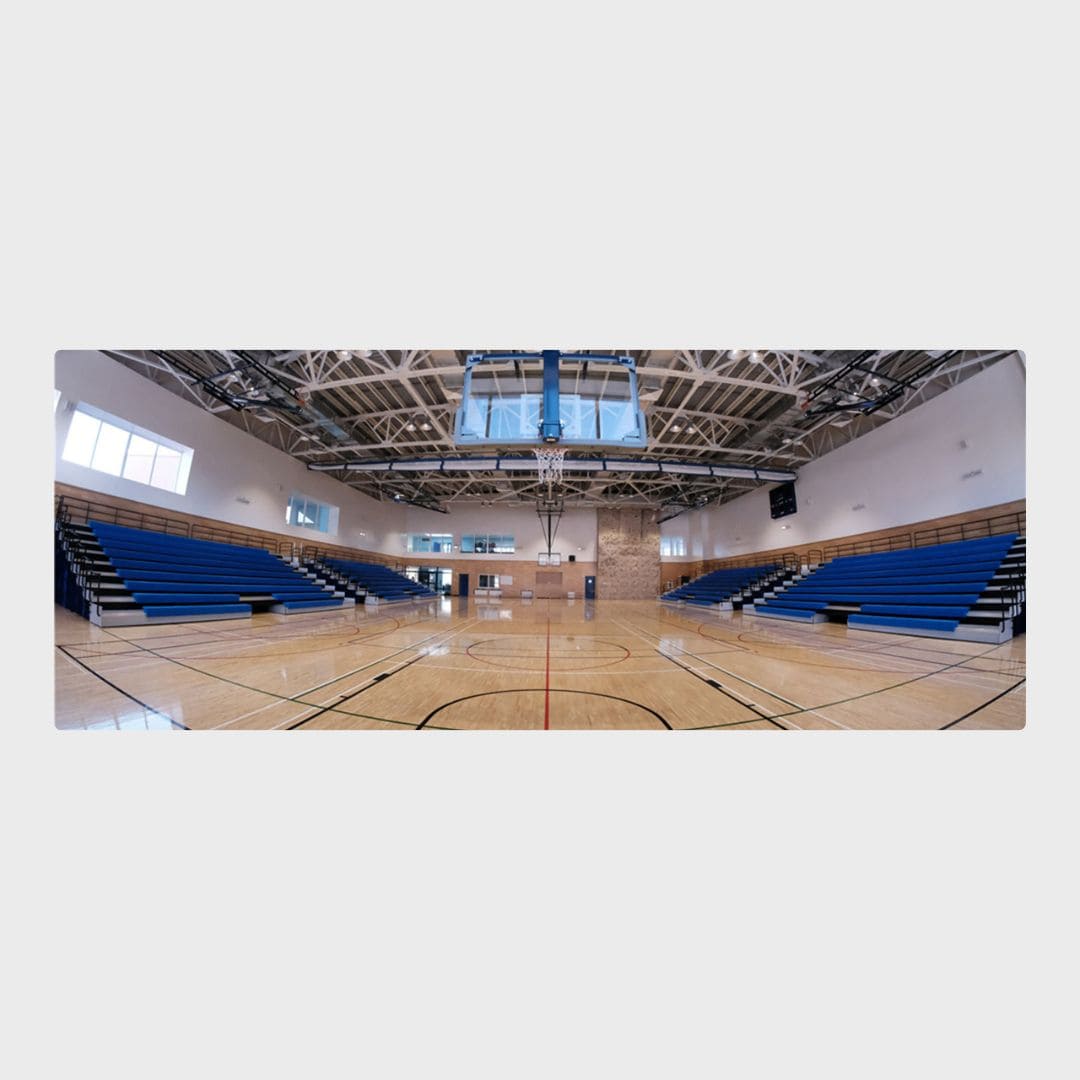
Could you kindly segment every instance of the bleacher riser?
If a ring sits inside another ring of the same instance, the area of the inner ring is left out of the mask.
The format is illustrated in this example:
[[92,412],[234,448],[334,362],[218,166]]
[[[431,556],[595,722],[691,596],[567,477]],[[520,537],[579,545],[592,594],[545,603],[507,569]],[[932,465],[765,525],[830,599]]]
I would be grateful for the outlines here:
[[845,556],[826,563],[792,583],[763,593],[761,600],[742,608],[747,615],[814,623],[828,621],[846,622],[851,630],[900,633],[999,643],[1012,636],[1014,617],[1022,615],[1025,601],[1026,545],[1023,537],[993,537],[864,556]]
[[60,545],[70,577],[83,599],[79,612],[98,625],[111,626],[250,618],[256,609],[285,614],[351,605],[355,601],[318,586],[288,558],[262,549],[187,538],[98,523],[83,526],[57,523]]

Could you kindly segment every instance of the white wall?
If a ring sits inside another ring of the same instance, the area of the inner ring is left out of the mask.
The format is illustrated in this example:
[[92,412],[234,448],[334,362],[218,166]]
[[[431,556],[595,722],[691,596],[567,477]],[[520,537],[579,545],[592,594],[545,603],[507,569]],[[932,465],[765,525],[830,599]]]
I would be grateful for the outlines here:
[[[775,521],[769,513],[768,485],[719,507],[684,514],[662,525],[662,535],[687,538],[687,559],[733,556],[887,528],[1025,498],[1025,376],[1019,359],[1012,357],[999,362],[903,416],[801,468],[796,485],[798,513]],[[978,470],[982,473],[965,480],[964,475]]]
[[[516,550],[513,555],[478,555],[478,560],[521,559],[534,562],[538,553],[547,550],[537,513],[534,507],[481,506],[463,503],[448,505],[449,513],[443,514],[414,507],[407,507],[406,528],[407,533],[451,533],[454,537],[454,558],[470,558],[460,553],[461,535],[487,534],[514,535]],[[568,555],[574,554],[579,562],[596,562],[597,518],[595,509],[577,509],[564,512],[552,549],[561,553],[565,562]],[[403,554],[405,549],[402,541],[396,551]]]
[[[386,553],[398,553],[406,516],[401,506],[378,502],[325,475],[308,471],[302,463],[97,352],[66,351],[56,354],[55,385],[63,394],[56,410],[55,479],[68,484],[169,509],[315,541],[322,538],[331,543]],[[183,496],[65,462],[61,456],[72,414],[68,407],[82,401],[194,449],[187,492]],[[295,491],[341,508],[336,534],[285,525],[285,509],[290,494]]]

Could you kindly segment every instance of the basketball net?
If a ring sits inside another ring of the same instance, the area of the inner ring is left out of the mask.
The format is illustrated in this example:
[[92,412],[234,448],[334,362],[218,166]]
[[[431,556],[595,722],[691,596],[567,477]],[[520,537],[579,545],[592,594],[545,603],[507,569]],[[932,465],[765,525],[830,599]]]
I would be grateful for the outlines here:
[[554,485],[562,480],[566,448],[542,446],[544,447],[534,447],[533,451],[537,459],[539,478],[540,482],[547,485],[548,499],[552,498]]

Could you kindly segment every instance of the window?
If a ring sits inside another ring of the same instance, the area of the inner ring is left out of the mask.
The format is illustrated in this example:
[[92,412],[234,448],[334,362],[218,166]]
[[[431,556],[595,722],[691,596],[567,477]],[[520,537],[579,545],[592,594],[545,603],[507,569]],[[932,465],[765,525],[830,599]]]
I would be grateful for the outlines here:
[[80,402],[72,416],[62,455],[63,460],[101,472],[183,495],[186,491],[193,454],[193,450]]
[[480,574],[478,577],[478,587],[483,588],[499,588],[499,575],[485,574]]
[[410,534],[407,539],[407,550],[411,552],[434,553],[450,553],[453,548],[453,534]]
[[323,532],[337,532],[337,523],[338,507],[320,503],[302,494],[294,493],[290,497],[286,511],[286,524],[294,526],[310,528]]
[[660,543],[660,553],[662,557],[686,557],[686,539],[683,537],[662,537]]
[[505,535],[470,535],[462,537],[461,548],[461,553],[515,553],[515,537]]

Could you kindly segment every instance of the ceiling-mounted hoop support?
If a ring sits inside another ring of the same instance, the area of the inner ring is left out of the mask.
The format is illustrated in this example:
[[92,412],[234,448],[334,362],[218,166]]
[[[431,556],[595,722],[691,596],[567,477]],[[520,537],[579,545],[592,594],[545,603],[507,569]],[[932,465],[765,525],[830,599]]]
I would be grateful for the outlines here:
[[564,510],[564,505],[562,501],[549,498],[537,503],[537,513],[546,547],[546,552],[548,556],[552,555],[555,540]]

